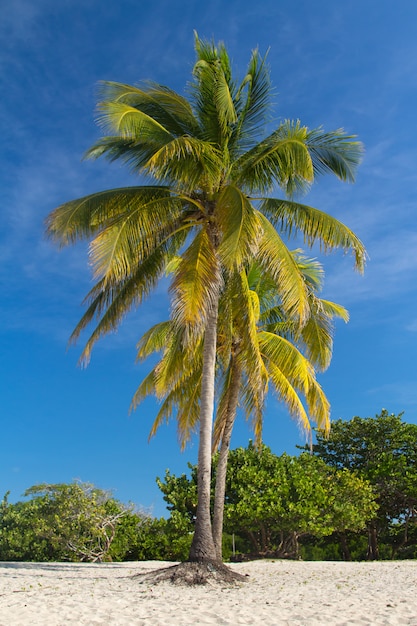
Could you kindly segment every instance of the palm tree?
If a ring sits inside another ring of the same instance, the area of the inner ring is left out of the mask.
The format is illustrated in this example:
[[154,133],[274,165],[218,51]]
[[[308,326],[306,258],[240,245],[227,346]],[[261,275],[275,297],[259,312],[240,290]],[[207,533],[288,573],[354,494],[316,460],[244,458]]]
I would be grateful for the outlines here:
[[[287,406],[292,417],[296,419],[311,441],[311,420],[315,421],[320,431],[327,434],[330,427],[330,405],[315,377],[315,370],[324,371],[330,364],[333,345],[333,319],[338,316],[348,322],[348,314],[345,308],[335,303],[318,298],[317,292],[322,286],[323,272],[320,264],[297,253],[295,257],[309,290],[310,315],[307,323],[299,328],[291,320],[287,320],[279,301],[274,283],[255,263],[251,267],[247,277],[250,296],[244,308],[253,314],[245,317],[236,310],[233,345],[223,380],[223,387],[214,428],[213,450],[219,449],[216,470],[216,480],[213,515],[213,536],[218,556],[222,555],[222,537],[226,473],[231,437],[240,399],[248,420],[252,417],[256,444],[260,445],[262,438],[263,414],[265,391],[259,387],[259,381],[253,384],[253,349],[244,339],[247,327],[252,327],[252,332],[256,337],[255,353],[266,369],[268,382],[275,388],[278,396]],[[300,348],[308,358],[300,360],[298,352]],[[308,411],[304,408],[300,395],[305,397]]]
[[[310,316],[307,324],[301,328],[295,326],[292,320],[287,320],[278,298],[275,283],[254,262],[244,275],[228,281],[228,288],[224,289],[219,304],[219,316],[217,346],[217,372],[216,387],[220,390],[217,414],[214,427],[213,450],[220,449],[217,461],[213,517],[213,537],[218,558],[221,559],[222,536],[226,470],[232,432],[240,400],[247,419],[253,418],[253,427],[257,444],[261,444],[264,400],[271,384],[294,418],[298,420],[304,431],[311,434],[311,419],[315,421],[323,433],[329,430],[329,404],[315,377],[314,369],[324,371],[330,363],[333,343],[333,318],[337,316],[348,320],[347,311],[340,305],[318,298],[317,292],[322,286],[323,271],[320,264],[303,256],[297,251],[294,256],[309,289]],[[138,345],[138,359],[142,360],[157,352],[163,352],[162,357],[137,389],[132,401],[132,408],[136,408],[141,401],[152,394],[163,401],[151,430],[150,436],[154,435],[163,421],[167,421],[176,413],[179,439],[183,449],[198,421],[202,364],[202,340],[187,346],[174,323],[169,321],[157,324],[144,334]],[[298,350],[297,345],[308,355],[308,359]],[[301,396],[305,397],[308,411],[304,407]]]
[[96,320],[96,325],[82,353],[82,360],[87,364],[93,344],[104,334],[116,328],[128,310],[137,305],[150,293],[172,257],[181,252],[181,261],[176,270],[170,287],[173,300],[173,320],[189,336],[204,336],[201,396],[199,420],[198,487],[199,498],[196,529],[190,559],[196,561],[216,561],[209,510],[212,420],[213,416],[218,303],[224,279],[241,269],[256,247],[258,263],[269,272],[276,282],[286,314],[301,323],[308,322],[309,309],[305,284],[287,247],[275,227],[284,233],[301,231],[309,245],[319,240],[325,250],[340,248],[353,251],[357,268],[363,269],[365,254],[363,245],[351,230],[330,216],[293,200],[268,198],[266,194],[277,184],[287,195],[306,189],[313,181],[316,174],[331,172],[343,180],[352,180],[361,155],[361,144],[340,130],[328,133],[320,129],[309,130],[298,122],[284,122],[259,142],[258,136],[265,123],[270,93],[269,71],[266,64],[257,51],[253,51],[244,80],[239,85],[233,80],[229,58],[224,45],[202,41],[195,35],[196,59],[189,100],[164,86],[148,82],[137,87],[113,82],[103,82],[99,107],[99,123],[106,134],[88,151],[87,156],[123,160],[135,173],[148,176],[152,184],[102,191],[64,204],[53,211],[47,219],[47,233],[63,246],[84,239],[90,240],[90,257],[96,283],[86,298],[87,310],[72,335],[73,341],[90,322]]

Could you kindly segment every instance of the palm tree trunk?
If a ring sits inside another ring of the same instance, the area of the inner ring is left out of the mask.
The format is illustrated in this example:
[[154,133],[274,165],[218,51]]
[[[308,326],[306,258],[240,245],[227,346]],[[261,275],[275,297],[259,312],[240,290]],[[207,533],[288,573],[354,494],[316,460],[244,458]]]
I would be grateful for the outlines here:
[[227,463],[230,447],[231,436],[238,406],[239,388],[241,369],[237,364],[235,355],[233,355],[231,366],[232,371],[229,389],[228,405],[225,426],[222,435],[217,467],[216,476],[213,518],[213,537],[218,560],[222,560],[222,539],[226,482]]
[[214,392],[217,334],[218,302],[218,297],[213,304],[207,320],[204,343],[200,417],[198,463],[198,480],[197,484],[198,496],[195,530],[188,560],[198,562],[211,561],[215,562],[217,559],[212,530],[210,506],[211,487],[212,433],[214,406]]

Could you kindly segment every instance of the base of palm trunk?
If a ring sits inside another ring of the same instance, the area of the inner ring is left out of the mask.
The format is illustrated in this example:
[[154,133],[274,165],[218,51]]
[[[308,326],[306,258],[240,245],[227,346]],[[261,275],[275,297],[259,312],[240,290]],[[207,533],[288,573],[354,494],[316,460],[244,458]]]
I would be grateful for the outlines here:
[[234,584],[244,582],[248,580],[248,576],[241,575],[225,565],[224,563],[217,561],[206,561],[198,562],[188,561],[179,564],[147,572],[134,575],[133,578],[138,578],[140,583],[149,582],[153,584],[166,581],[179,585],[197,585],[219,583],[223,584],[225,583]]

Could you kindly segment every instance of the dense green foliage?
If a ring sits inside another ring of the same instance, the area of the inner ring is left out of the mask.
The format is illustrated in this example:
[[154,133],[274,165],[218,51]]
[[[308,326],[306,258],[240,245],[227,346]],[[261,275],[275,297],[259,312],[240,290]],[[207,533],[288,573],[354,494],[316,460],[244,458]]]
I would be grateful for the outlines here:
[[[383,410],[380,416],[364,419],[357,417],[347,422],[335,421],[329,440],[318,434],[313,456],[306,451],[298,456],[275,456],[267,446],[239,448],[230,452],[226,483],[225,512],[225,531],[223,535],[223,554],[225,559],[242,556],[257,557],[265,556],[316,559],[417,558],[417,425],[404,423],[401,415],[390,415]],[[169,519],[156,519],[125,506],[103,491],[85,483],[34,486],[26,491],[24,500],[11,505],[6,494],[0,505],[0,560],[30,561],[181,560],[187,559],[195,526],[197,507],[197,467],[190,465],[190,475],[175,476],[167,470],[164,479],[157,479],[169,512]],[[212,480],[212,509],[217,463],[215,456]]]
[[132,506],[126,507],[108,493],[89,484],[76,482],[70,484],[38,485],[32,487],[25,492],[25,499],[14,504],[9,503],[7,493],[0,504],[0,561],[91,561],[159,560],[184,560],[187,556],[191,541],[187,526],[181,516],[174,512],[170,519],[156,519],[146,514],[135,511]]
[[368,543],[361,557],[375,559],[382,556],[387,558],[416,557],[417,551],[417,425],[404,422],[401,414],[395,415],[383,410],[380,415],[370,418],[355,417],[349,421],[338,420],[333,423],[329,439],[318,433],[314,453],[330,466],[354,471],[372,485],[378,505],[377,515],[370,519],[367,529]]
[[[30,499],[13,504],[9,504],[7,494],[1,503],[0,516],[0,560],[47,561],[54,560],[85,561],[100,561],[112,559],[113,542],[120,527],[123,526],[127,529],[138,516],[115,500],[106,492],[86,483],[75,482],[70,484],[36,485],[27,490],[24,495]],[[119,553],[122,544],[120,536],[114,547],[119,543]]]
[[[230,452],[226,484],[225,534],[234,537],[240,551],[256,556],[296,557],[300,555],[299,538],[313,536],[318,538],[348,531],[357,532],[364,528],[368,519],[375,514],[376,507],[370,485],[350,471],[332,468],[316,457],[306,454],[295,457],[284,454],[279,457],[273,454],[266,445],[259,450],[251,444],[246,449],[239,448]],[[190,478],[184,475],[175,478],[168,470],[164,481],[158,482],[170,511],[181,516],[191,532],[196,511],[196,467],[192,465]],[[231,543],[227,548],[230,555]]]
[[246,449],[240,448],[232,452],[226,490],[226,527],[251,539],[252,552],[287,557],[299,557],[299,538],[308,535],[320,537],[347,530],[356,531],[363,529],[367,519],[375,512],[374,499],[369,485],[350,472],[332,469],[323,462],[307,453],[298,457],[286,455],[276,456],[264,445],[259,453],[252,445]]

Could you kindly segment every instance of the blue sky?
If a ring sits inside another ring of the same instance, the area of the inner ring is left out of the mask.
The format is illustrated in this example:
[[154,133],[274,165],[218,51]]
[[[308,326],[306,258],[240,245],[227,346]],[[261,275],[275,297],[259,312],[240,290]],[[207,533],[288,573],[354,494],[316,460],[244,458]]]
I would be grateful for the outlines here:
[[[133,83],[149,78],[183,92],[194,62],[193,29],[203,37],[225,41],[238,76],[242,76],[252,48],[267,51],[275,90],[275,119],[298,118],[309,127],[340,128],[359,136],[367,149],[354,186],[322,177],[304,201],[342,219],[365,243],[370,257],[364,277],[354,272],[352,258],[337,252],[324,258],[326,281],[323,295],[348,307],[352,321],[337,324],[333,362],[320,380],[331,402],[333,419],[373,416],[384,408],[393,413],[405,411],[405,420],[417,423],[416,359],[417,347],[417,230],[416,225],[417,165],[417,4],[408,1],[353,0],[349,2],[284,0],[237,1],[155,0],[151,3],[129,0],[107,3],[97,0],[12,0],[2,2],[0,25],[1,138],[0,159],[1,208],[0,255],[1,304],[0,309],[2,452],[0,458],[0,495],[11,489],[11,500],[19,499],[26,488],[40,482],[67,482],[77,478],[114,491],[115,496],[162,515],[166,510],[154,480],[169,468],[176,474],[187,470],[187,461],[196,461],[196,441],[180,454],[174,425],[164,426],[149,444],[147,438],[157,407],[151,400],[129,416],[130,399],[149,365],[135,365],[135,344],[145,329],[168,313],[164,284],[142,308],[129,315],[119,332],[98,343],[87,370],[76,367],[82,344],[67,349],[67,339],[83,312],[81,303],[91,284],[85,245],[59,252],[44,236],[45,215],[61,203],[101,189],[136,184],[135,180],[121,165],[81,160],[84,151],[100,136],[94,118],[97,81],[104,79]],[[277,453],[294,453],[304,439],[277,399],[271,396],[265,416],[264,441]],[[233,446],[246,445],[251,431],[242,420],[236,429]]]

